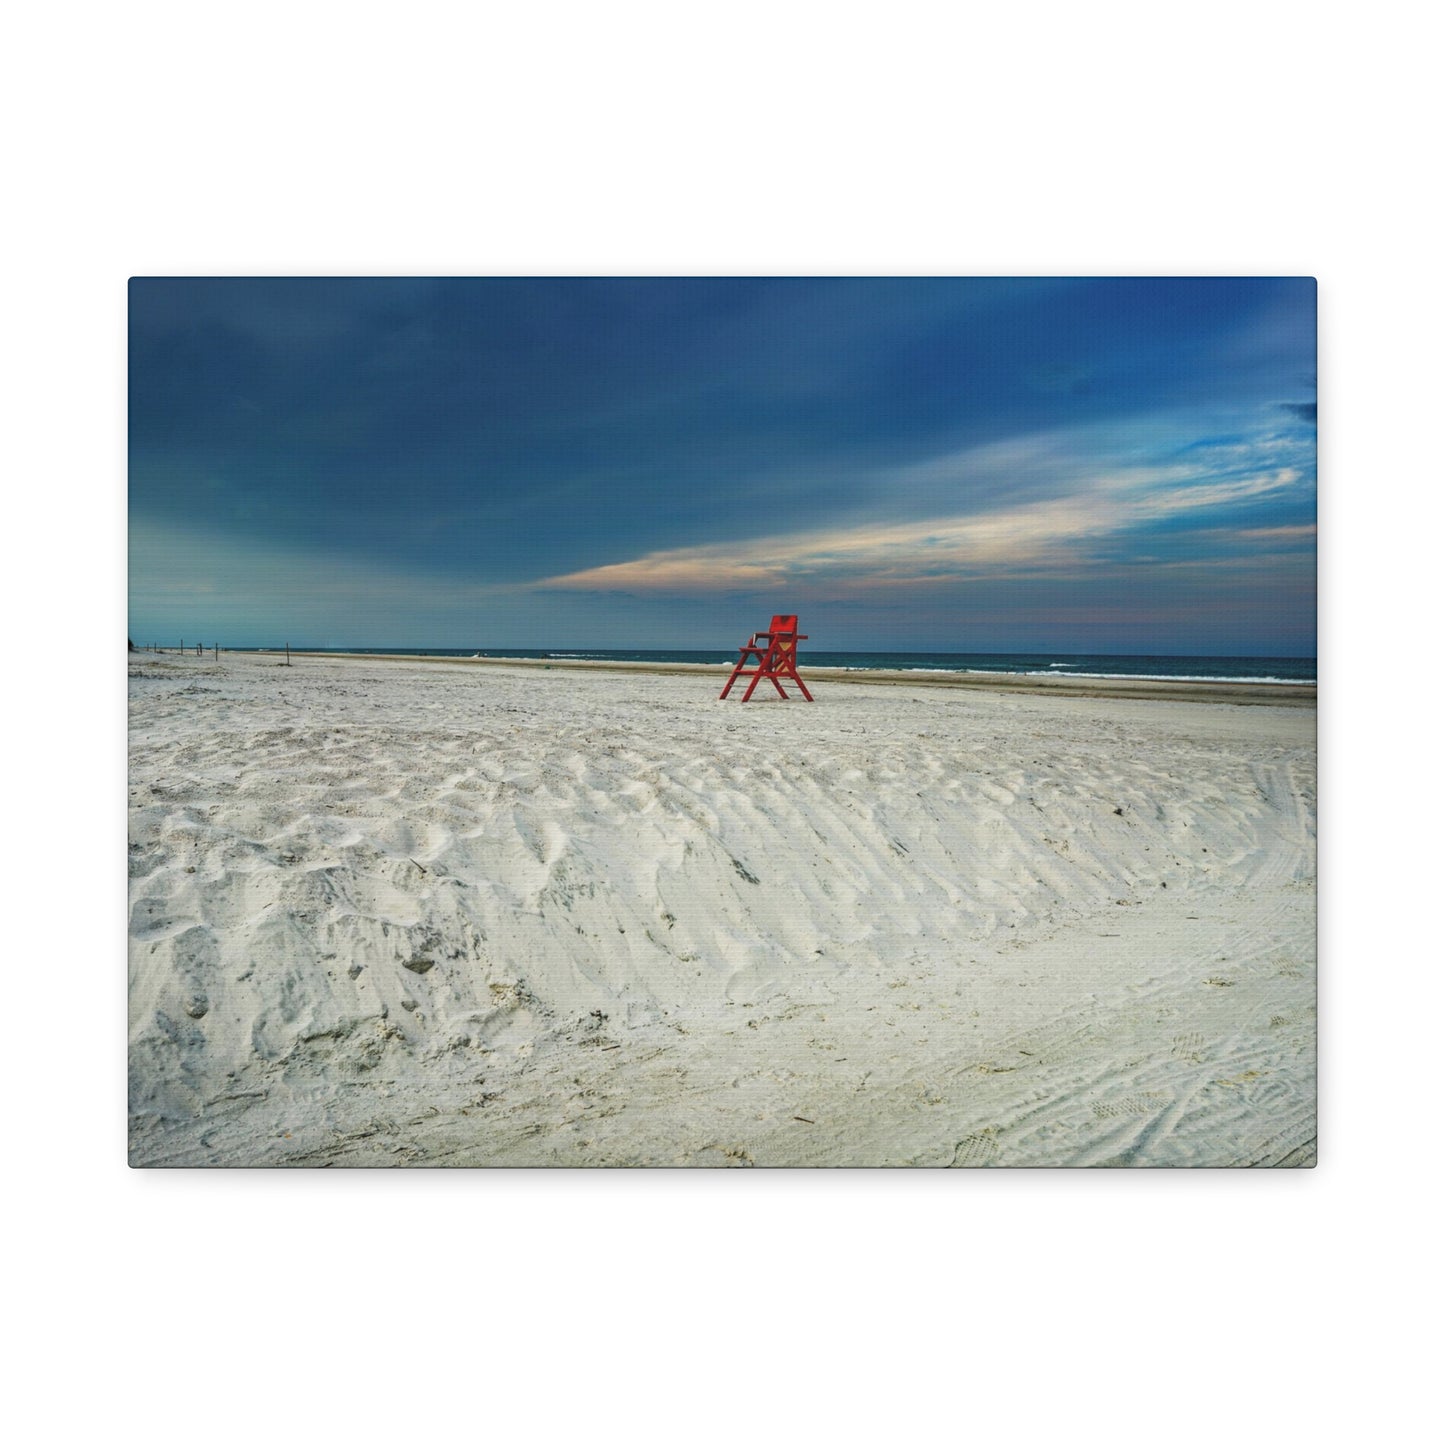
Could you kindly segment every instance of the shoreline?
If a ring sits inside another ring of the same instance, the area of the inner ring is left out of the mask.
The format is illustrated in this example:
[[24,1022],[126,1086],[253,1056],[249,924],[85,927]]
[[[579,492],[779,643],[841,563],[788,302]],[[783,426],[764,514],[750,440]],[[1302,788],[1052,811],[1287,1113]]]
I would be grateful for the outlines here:
[[[959,688],[1083,698],[1183,701],[1250,706],[1317,707],[1317,684],[1248,682],[1184,679],[1055,677],[1009,673],[943,673],[905,670],[811,667],[804,660],[800,668],[806,682],[814,679],[829,684]],[[422,654],[291,651],[290,657],[344,662],[399,663],[459,667],[489,667],[602,672],[651,676],[710,675],[724,681],[732,669],[730,663],[640,662],[603,659],[547,659],[437,656]],[[249,650],[229,655],[268,660],[279,655],[276,651],[254,652]]]

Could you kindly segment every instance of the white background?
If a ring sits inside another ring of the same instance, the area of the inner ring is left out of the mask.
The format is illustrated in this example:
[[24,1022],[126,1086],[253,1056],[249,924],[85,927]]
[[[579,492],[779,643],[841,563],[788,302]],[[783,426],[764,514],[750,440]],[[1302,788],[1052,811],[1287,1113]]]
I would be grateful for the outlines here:
[[[4,992],[12,1389],[17,1438],[81,1439],[126,1428],[147,1440],[401,1439],[455,1427],[473,1438],[903,1440],[994,1430],[1003,1438],[1291,1439],[1332,1426],[1342,1437],[1413,1438],[1428,1421],[1424,1355],[1439,1283],[1432,1176],[1438,1135],[1440,792],[1425,704],[1440,668],[1438,366],[1438,48],[1407,5],[1018,5],[988,14],[926,5],[257,5],[232,10],[179,4],[32,7],[10,22],[0,94],[5,113],[6,792],[7,988]],[[130,274],[1316,274],[1321,285],[1322,1113],[1320,1168],[1258,1173],[131,1173],[124,1164],[124,283]]]

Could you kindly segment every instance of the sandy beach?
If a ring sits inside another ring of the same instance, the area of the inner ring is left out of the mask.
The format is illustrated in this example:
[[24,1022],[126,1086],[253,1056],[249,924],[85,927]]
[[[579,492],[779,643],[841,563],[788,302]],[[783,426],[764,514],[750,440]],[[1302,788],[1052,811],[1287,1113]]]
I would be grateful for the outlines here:
[[1315,1161],[1315,720],[1313,689],[1185,684],[1046,685],[804,671],[818,702],[715,700],[724,670],[301,656],[133,656],[130,669],[130,1146],[133,1165],[1247,1166]]

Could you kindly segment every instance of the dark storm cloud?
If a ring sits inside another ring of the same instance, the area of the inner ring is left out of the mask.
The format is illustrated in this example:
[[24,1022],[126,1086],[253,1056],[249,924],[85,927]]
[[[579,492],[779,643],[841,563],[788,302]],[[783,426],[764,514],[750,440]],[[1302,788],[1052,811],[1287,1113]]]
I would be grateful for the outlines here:
[[676,613],[648,600],[629,610],[604,592],[543,602],[524,585],[575,577],[707,574],[715,549],[783,539],[765,552],[787,580],[824,535],[858,566],[861,586],[880,558],[867,533],[911,523],[967,543],[993,513],[1028,538],[1103,506],[1120,525],[1109,546],[1127,554],[1131,529],[1168,529],[1173,511],[1147,506],[1148,494],[1289,468],[1300,480],[1271,494],[1283,526],[1311,520],[1313,461],[1305,403],[1286,403],[1284,431],[1267,420],[1314,362],[1313,282],[1284,280],[727,279],[501,279],[497,280],[139,279],[131,284],[131,511],[148,569],[197,548],[215,559],[297,557],[336,594],[343,575],[389,577],[391,616],[404,615],[408,579],[428,597],[427,628],[457,599],[457,627],[483,590],[507,625],[603,626],[668,642]]

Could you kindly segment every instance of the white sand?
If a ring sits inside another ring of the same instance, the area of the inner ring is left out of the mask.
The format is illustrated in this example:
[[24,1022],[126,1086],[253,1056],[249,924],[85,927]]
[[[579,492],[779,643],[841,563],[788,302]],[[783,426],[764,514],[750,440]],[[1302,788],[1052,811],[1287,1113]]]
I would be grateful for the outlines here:
[[170,657],[133,659],[131,762],[131,1160],[137,1164],[1276,1165],[1314,1160],[1314,709],[817,682],[817,703],[718,700],[712,676],[332,659]]

